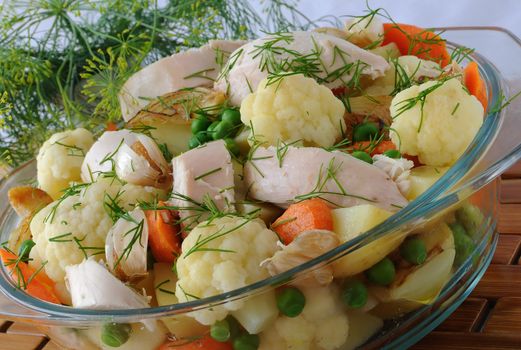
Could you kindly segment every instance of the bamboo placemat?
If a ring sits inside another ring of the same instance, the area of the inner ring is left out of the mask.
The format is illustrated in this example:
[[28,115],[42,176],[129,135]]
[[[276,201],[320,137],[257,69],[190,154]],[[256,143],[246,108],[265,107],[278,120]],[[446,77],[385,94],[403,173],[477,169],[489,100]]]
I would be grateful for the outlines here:
[[[469,298],[441,325],[411,349],[416,350],[430,350],[451,349],[455,350],[504,349],[521,349],[521,193],[521,161],[502,176],[500,180],[501,189],[500,196],[499,243],[491,265],[478,285]],[[33,326],[21,323],[14,323],[7,320],[0,320],[0,350],[59,350],[41,332]]]

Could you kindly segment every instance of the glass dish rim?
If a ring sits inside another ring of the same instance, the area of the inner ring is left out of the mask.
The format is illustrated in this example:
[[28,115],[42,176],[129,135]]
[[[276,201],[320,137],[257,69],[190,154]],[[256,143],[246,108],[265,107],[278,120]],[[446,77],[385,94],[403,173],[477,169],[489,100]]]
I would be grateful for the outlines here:
[[[390,218],[358,237],[342,244],[334,249],[318,257],[285,272],[229,292],[198,300],[178,304],[140,309],[120,310],[96,310],[78,309],[66,306],[47,303],[34,298],[15,287],[13,283],[8,279],[5,269],[0,269],[0,290],[12,301],[40,314],[41,315],[27,315],[27,318],[38,319],[44,319],[48,321],[81,321],[86,323],[105,321],[109,318],[115,322],[127,322],[131,320],[140,320],[172,316],[230,301],[239,298],[261,293],[274,286],[280,285],[296,275],[330,261],[334,258],[364,246],[388,233],[393,232],[402,226],[411,224],[417,218],[431,214],[437,210],[448,205],[446,201],[435,201],[439,196],[451,191],[453,186],[471,169],[473,164],[483,155],[500,128],[501,118],[505,110],[488,115],[470,147],[465,152],[461,158],[428,190],[397,213],[393,214]],[[488,60],[478,54],[471,54],[472,58],[490,78],[488,82],[492,88],[489,92],[489,106],[494,106],[499,98],[499,92],[506,90],[501,75]],[[492,167],[467,182],[466,188],[500,172],[521,157],[521,146],[512,151],[509,155],[501,159]],[[521,45],[521,41],[510,32],[504,29],[496,27],[448,27],[435,29],[450,30],[489,30],[500,31],[510,36]],[[35,161],[32,160],[15,169],[9,176],[13,176],[19,171]],[[460,45],[449,43],[453,48]],[[0,186],[4,185],[3,179]]]

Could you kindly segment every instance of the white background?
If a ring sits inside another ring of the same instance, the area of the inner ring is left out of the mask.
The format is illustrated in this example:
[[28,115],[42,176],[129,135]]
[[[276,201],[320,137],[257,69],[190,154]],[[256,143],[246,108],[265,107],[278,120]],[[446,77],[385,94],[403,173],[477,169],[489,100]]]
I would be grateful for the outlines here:
[[[507,28],[521,38],[521,0],[370,0],[369,5],[373,8],[384,7],[397,22],[413,24],[424,27],[455,26],[479,25],[484,26],[498,26]],[[299,9],[312,18],[316,18],[326,15],[361,15],[366,8],[365,0],[300,0]]]

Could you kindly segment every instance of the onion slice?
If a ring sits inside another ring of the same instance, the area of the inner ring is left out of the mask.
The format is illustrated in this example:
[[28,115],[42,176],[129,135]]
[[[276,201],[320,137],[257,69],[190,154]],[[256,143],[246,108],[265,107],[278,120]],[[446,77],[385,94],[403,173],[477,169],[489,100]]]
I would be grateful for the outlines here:
[[111,176],[116,175],[122,180],[133,184],[145,186],[152,186],[162,188],[167,187],[170,183],[169,165],[162,154],[159,148],[152,138],[145,135],[124,129],[117,131],[107,131],[98,139],[87,153],[83,162],[81,172],[82,180],[85,182],[95,181],[98,176]]
[[[282,246],[282,250],[277,251],[271,258],[265,260],[261,263],[261,267],[265,267],[272,276],[279,274],[304,263],[323,254],[339,245],[340,242],[338,237],[334,232],[326,230],[320,230],[309,230],[302,233],[293,240],[290,244]],[[320,285],[324,286],[332,282],[333,278],[333,269],[329,264],[315,269],[306,274],[304,278],[297,279],[291,283],[298,286]]]
[[118,219],[107,235],[105,250],[107,263],[110,270],[120,279],[124,281],[133,281],[141,279],[147,275],[147,258],[148,236],[148,227],[144,212],[140,209],[135,209],[124,217]]

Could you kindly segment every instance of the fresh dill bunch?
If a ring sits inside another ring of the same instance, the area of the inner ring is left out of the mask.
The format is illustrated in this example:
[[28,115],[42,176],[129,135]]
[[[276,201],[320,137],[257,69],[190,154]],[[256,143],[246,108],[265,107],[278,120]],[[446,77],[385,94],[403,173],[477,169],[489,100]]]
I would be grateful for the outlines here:
[[202,45],[211,39],[251,39],[263,31],[277,31],[291,29],[307,29],[313,25],[312,21],[296,9],[297,2],[284,2],[276,0],[261,1],[262,10],[266,15],[266,20],[245,0],[195,0],[179,1],[105,0],[5,0],[0,5],[0,93],[2,97],[0,108],[0,161],[15,166],[33,157],[41,144],[55,131],[82,126],[99,133],[107,122],[120,120],[120,110],[117,94],[127,78],[143,66],[181,50]]

